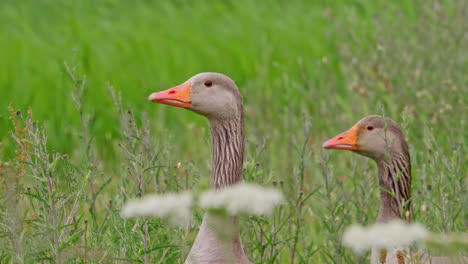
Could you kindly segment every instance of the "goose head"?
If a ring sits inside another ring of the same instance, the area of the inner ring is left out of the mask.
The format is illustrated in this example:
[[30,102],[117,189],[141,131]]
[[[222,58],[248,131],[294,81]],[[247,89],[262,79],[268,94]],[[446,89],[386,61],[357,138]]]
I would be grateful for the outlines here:
[[359,121],[353,126],[350,129],[323,143],[322,147],[328,149],[349,150],[373,159],[377,161],[386,159],[388,155],[392,156],[393,155],[407,150],[406,141],[400,128],[393,120],[380,116],[372,115],[366,117]]
[[234,82],[228,77],[219,73],[206,72],[198,74],[192,77],[185,82],[179,85],[169,89],[151,94],[148,99],[153,102],[163,104],[179,107],[187,109],[211,119],[228,119],[239,116],[242,111],[242,98],[238,89]]

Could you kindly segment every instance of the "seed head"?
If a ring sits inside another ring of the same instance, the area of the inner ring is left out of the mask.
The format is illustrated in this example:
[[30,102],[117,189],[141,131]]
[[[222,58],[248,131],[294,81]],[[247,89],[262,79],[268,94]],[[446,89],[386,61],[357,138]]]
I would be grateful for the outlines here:
[[427,207],[424,203],[421,207],[421,212],[424,213],[426,212],[427,208]]

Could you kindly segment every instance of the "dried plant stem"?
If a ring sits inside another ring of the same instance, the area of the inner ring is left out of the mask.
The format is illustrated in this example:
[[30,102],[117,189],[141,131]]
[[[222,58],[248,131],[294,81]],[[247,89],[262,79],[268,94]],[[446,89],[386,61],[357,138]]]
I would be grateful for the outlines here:
[[275,251],[275,245],[278,233],[280,228],[279,229],[278,223],[282,222],[281,221],[282,206],[279,206],[278,213],[278,219],[277,221],[275,215],[273,215],[272,235],[271,243],[270,258],[273,258]]
[[56,226],[56,230],[54,234],[55,243],[56,249],[55,247],[56,255],[56,260],[58,264],[62,263],[61,259],[61,255],[59,249],[60,248],[59,237],[60,224],[58,220],[56,209],[55,200],[53,197],[53,192],[52,181],[50,175],[48,171],[46,171],[46,175],[48,184],[49,196],[49,200],[51,204],[52,211],[54,222]]
[[436,159],[435,154],[432,150],[432,161],[434,168],[434,175],[436,182],[437,186],[438,198],[440,209],[441,211],[442,223],[444,230],[445,233],[448,233],[448,229],[446,221],[445,209],[444,204],[442,199],[441,188],[439,180],[437,164],[437,160]]
[[[148,250],[148,238],[147,240],[148,236],[148,230],[147,221],[145,220],[143,227],[144,234],[143,237],[144,246],[145,252],[149,251]],[[144,260],[145,258],[145,264],[148,264],[149,262],[148,256],[149,257],[147,253],[145,253]]]
[[333,244],[337,253],[337,260],[336,258],[337,263],[341,264],[343,262],[340,250],[341,246],[341,240],[340,240],[338,231],[339,229],[337,225],[331,196],[332,188],[330,181],[331,179],[330,171],[328,169],[328,156],[324,155],[322,155],[322,160],[321,165],[325,181],[327,204],[331,213],[331,218],[330,220],[332,225],[334,237],[334,242]]
[[299,186],[299,194],[297,199],[295,203],[295,207],[297,208],[296,224],[296,232],[295,232],[293,244],[291,256],[291,264],[294,263],[297,245],[301,229],[301,223],[302,213],[305,201],[304,196],[304,179],[305,165],[308,160],[312,154],[312,152],[307,150],[307,144],[310,138],[311,134],[310,123],[305,120],[305,116],[303,113],[303,120],[305,124],[304,129],[304,134],[303,143],[300,150],[300,164],[299,175],[300,179]]
[[166,248],[163,253],[158,263],[160,263],[158,264],[162,263],[166,255],[170,248]]
[[[60,250],[60,240],[61,224],[57,212],[56,198],[53,196],[56,191],[51,175],[51,171],[57,159],[57,155],[53,157],[53,162],[51,163],[46,144],[46,137],[38,127],[31,121],[31,114],[24,122],[26,134],[29,136],[28,146],[31,146],[31,151],[27,152],[25,161],[28,165],[36,179],[40,179],[42,174],[45,178],[47,185],[46,194],[48,198],[49,215],[53,216],[48,222],[54,227],[55,231],[53,237],[55,246],[54,249],[55,259],[56,263],[62,263],[62,258]],[[25,145],[21,143],[21,142],[16,135],[12,135],[14,139],[18,142],[19,146],[24,149]],[[45,204],[43,204],[44,210],[46,210]]]
[[[74,88],[72,96],[72,99],[76,106],[79,112],[81,128],[82,130],[82,142],[85,149],[86,154],[88,154],[87,128],[86,123],[84,119],[83,106],[83,102],[82,98],[87,85],[86,75],[83,76],[83,79],[79,79],[76,75],[76,67],[70,68],[66,61],[64,64],[67,72],[73,82]],[[76,56],[76,54],[73,55]]]
[[[71,98],[75,105],[79,113],[80,121],[82,142],[88,165],[90,168],[92,163],[91,158],[90,151],[87,133],[88,128],[87,123],[84,116],[83,107],[83,94],[87,87],[87,82],[86,75],[83,75],[82,79],[79,79],[76,74],[76,67],[70,68],[68,64],[65,61],[64,65],[68,74],[72,80],[73,84],[73,93]],[[91,173],[89,177],[89,186],[91,193],[91,204],[92,210],[95,215],[96,209],[95,203],[96,199],[96,195],[93,184],[93,173]],[[76,52],[74,55],[74,61],[76,56]],[[94,171],[94,169],[91,170]]]
[[[257,224],[260,231],[260,234],[257,234],[257,232],[255,232],[257,241],[258,245],[259,243],[260,249],[260,263],[263,263],[264,259],[264,254],[265,248],[263,243],[264,231],[262,227],[262,225],[258,220],[257,218],[252,218]],[[249,220],[250,222],[250,219]]]

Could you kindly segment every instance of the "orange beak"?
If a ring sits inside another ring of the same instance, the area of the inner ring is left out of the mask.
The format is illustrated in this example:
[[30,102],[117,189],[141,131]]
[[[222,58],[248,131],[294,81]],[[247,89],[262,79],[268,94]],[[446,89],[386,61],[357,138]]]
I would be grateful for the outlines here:
[[153,93],[149,96],[148,100],[156,103],[164,104],[178,107],[189,108],[191,103],[190,96],[191,84],[190,82],[186,82],[178,86],[159,92]]
[[358,125],[354,125],[353,127],[337,136],[331,139],[330,139],[323,143],[322,147],[328,149],[350,150],[356,150],[358,149],[357,144],[357,137],[359,129]]

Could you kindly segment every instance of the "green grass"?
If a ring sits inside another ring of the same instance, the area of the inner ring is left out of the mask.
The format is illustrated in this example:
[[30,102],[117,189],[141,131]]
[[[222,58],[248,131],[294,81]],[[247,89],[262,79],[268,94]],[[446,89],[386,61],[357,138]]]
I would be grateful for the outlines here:
[[[29,105],[46,134],[49,153],[58,152],[69,156],[66,162],[57,157],[59,166],[55,171],[54,200],[64,201],[69,193],[80,202],[73,228],[66,227],[68,240],[76,230],[76,240],[64,246],[63,258],[73,262],[95,261],[103,256],[143,262],[145,254],[141,253],[142,237],[149,237],[155,249],[149,255],[152,263],[160,260],[166,247],[165,263],[181,262],[187,252],[198,228],[201,212],[197,212],[192,230],[170,228],[162,221],[148,220],[149,233],[145,235],[141,222],[121,220],[117,212],[126,196],[135,197],[138,191],[132,172],[125,169],[134,165],[131,158],[149,163],[147,156],[138,153],[148,142],[160,154],[155,164],[162,167],[145,173],[146,193],[156,191],[156,178],[163,191],[202,188],[208,182],[210,154],[208,124],[205,119],[191,112],[148,102],[147,95],[177,85],[199,72],[212,71],[225,73],[236,82],[244,99],[246,124],[247,150],[245,179],[266,185],[282,181],[284,191],[293,202],[297,198],[301,172],[301,154],[295,148],[304,144],[304,127],[310,122],[310,137],[304,145],[313,155],[304,165],[304,186],[306,194],[318,189],[305,203],[300,220],[302,230],[298,239],[296,263],[329,263],[357,261],[359,257],[341,247],[339,239],[345,226],[353,222],[372,223],[376,217],[378,205],[376,166],[362,157],[342,152],[323,152],[320,148],[322,141],[344,130],[367,114],[384,114],[403,125],[412,153],[415,218],[435,231],[442,231],[447,224],[451,231],[466,232],[468,228],[467,194],[468,132],[465,128],[468,112],[468,78],[465,70],[468,66],[466,23],[468,7],[463,1],[289,1],[144,1],[132,2],[104,0],[98,2],[87,0],[72,3],[48,0],[36,1],[6,1],[0,2],[0,130],[2,161],[14,164],[16,143],[8,133],[13,129],[7,107],[9,103],[25,117]],[[53,241],[45,247],[33,233],[44,233],[56,224],[30,207],[41,197],[48,197],[48,189],[37,185],[29,170],[24,169],[18,190],[21,215],[18,227],[35,242],[24,243],[22,253],[28,264],[41,258],[55,260],[57,251]],[[83,95],[83,108],[90,148],[87,152],[83,146],[79,112],[72,101],[73,83],[65,70],[64,61],[77,66],[77,77],[86,76],[88,86]],[[245,218],[243,236],[249,255],[256,262],[272,262],[271,257],[262,257],[262,247],[252,232],[260,227]],[[276,262],[289,263],[296,225],[292,224],[278,231],[283,244],[275,246]],[[142,136],[146,142],[126,138],[127,109],[131,109],[139,129],[143,127],[141,113],[146,112],[150,134]],[[109,83],[122,94],[123,123],[105,84]],[[331,185],[326,190],[321,165],[323,155],[329,155]],[[289,204],[277,212],[278,217],[298,216],[295,207]],[[2,223],[7,223],[7,208],[12,196],[4,195],[2,202]],[[0,261],[8,262],[15,247],[5,246],[0,252]],[[59,204],[65,212],[70,212],[74,198]],[[41,194],[34,197],[26,195],[27,187],[38,188]],[[275,226],[270,218],[260,218],[267,231]],[[1,241],[17,237],[1,228]],[[95,190],[103,187],[93,203],[91,184]],[[28,226],[32,218],[44,220],[40,225]],[[118,144],[126,146],[135,157],[127,156]],[[450,221],[444,224],[440,213],[448,214]],[[438,166],[439,183],[435,177],[434,158]],[[423,203],[429,208],[425,214],[419,210]],[[183,169],[173,169],[179,161]],[[442,203],[436,188],[441,188]],[[408,118],[402,119],[405,107]],[[96,211],[89,210],[94,204]]]

